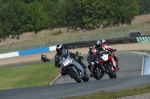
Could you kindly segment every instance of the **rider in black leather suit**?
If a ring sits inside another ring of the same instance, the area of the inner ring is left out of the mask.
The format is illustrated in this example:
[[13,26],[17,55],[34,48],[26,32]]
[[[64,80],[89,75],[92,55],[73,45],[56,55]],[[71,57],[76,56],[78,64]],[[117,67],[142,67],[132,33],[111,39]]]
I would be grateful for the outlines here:
[[[68,50],[63,48],[65,47],[61,44],[58,44],[56,47],[56,52],[58,53],[56,53],[54,58],[55,62],[55,67],[59,67],[60,69],[61,64],[59,62],[59,57],[64,53],[68,51]],[[82,62],[80,57],[79,57],[74,53],[70,52],[70,56],[76,60],[78,62],[80,63],[78,64],[82,64],[81,65],[85,70],[86,68],[86,67],[84,63]],[[61,73],[62,76],[68,75],[67,74],[62,68]]]

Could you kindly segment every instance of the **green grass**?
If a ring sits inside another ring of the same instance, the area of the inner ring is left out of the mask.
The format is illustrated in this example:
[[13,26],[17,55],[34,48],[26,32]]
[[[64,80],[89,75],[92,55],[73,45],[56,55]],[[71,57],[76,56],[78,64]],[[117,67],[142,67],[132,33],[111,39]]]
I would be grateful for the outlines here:
[[[64,98],[62,99],[114,99],[123,97],[127,96],[131,96],[140,94],[149,93],[150,91],[150,84],[144,84],[146,85],[137,86],[129,88],[127,88],[120,90],[107,91],[103,91],[92,94],[85,95],[79,96],[70,97]],[[130,98],[129,98],[127,99],[132,99]]]
[[39,64],[31,65],[15,67],[4,68],[0,68],[0,90],[5,89],[19,88],[35,86],[49,85],[52,80],[60,73],[59,69],[54,66],[54,63],[43,63]]

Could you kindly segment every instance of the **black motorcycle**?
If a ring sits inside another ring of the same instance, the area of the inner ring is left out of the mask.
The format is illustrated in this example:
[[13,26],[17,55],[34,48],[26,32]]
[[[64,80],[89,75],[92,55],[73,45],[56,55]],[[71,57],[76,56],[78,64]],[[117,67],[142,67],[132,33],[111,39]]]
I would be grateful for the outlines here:
[[87,60],[89,65],[88,66],[89,69],[92,74],[92,75],[96,80],[100,80],[104,75],[104,71],[102,69],[100,65],[99,67],[99,65],[94,63],[94,62],[91,61],[92,57],[94,57],[97,53],[97,51],[94,45],[91,45],[89,49],[88,56],[87,55]]
[[44,62],[50,62],[50,61],[47,57],[46,55],[42,54],[41,55],[41,60]]

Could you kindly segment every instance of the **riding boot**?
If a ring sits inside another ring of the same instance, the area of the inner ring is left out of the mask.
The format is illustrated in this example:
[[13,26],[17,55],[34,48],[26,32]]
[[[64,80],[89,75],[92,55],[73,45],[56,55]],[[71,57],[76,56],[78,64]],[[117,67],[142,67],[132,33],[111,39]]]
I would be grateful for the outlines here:
[[64,76],[68,74],[62,69],[61,70],[61,75]]

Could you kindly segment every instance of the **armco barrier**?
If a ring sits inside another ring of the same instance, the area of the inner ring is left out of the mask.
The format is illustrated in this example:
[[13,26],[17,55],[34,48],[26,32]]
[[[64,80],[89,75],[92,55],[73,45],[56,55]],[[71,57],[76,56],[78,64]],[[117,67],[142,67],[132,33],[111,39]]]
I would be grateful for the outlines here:
[[42,48],[37,48],[26,50],[19,51],[19,56],[23,56],[27,55],[40,53],[49,52],[49,50],[50,52],[49,47],[46,47]]
[[[121,44],[132,43],[136,43],[136,38],[135,37],[131,38],[129,37],[125,37],[123,38],[118,38],[110,39],[106,39],[107,43],[110,44]],[[65,44],[64,45],[65,48],[67,49],[78,48],[85,47],[89,47],[90,44],[95,44],[96,42],[96,40],[92,41],[88,41],[76,42]]]
[[[25,50],[14,52],[7,53],[1,54],[0,55],[0,59],[5,58],[20,56],[22,56],[34,54],[42,53],[46,52],[55,51],[56,47],[57,46],[49,46],[51,47],[37,48]],[[64,46],[66,49],[79,48],[83,47],[87,47],[91,44],[95,44],[97,42],[95,41],[85,41],[83,42],[77,42],[66,44],[64,44]],[[108,44],[119,44],[132,43],[136,43],[136,38],[128,38],[124,37],[126,38],[121,38],[109,39],[107,40]]]
[[5,58],[7,58],[19,56],[18,50],[17,52],[12,52],[1,54],[0,55],[0,59]]
[[50,46],[49,49],[49,51],[55,51],[56,50],[56,46]]
[[55,51],[56,47],[57,46],[49,46],[51,47],[37,48],[31,49],[19,51],[6,53],[2,54],[0,54],[0,59],[13,57],[20,56],[30,55],[33,54],[42,53],[46,52]]

